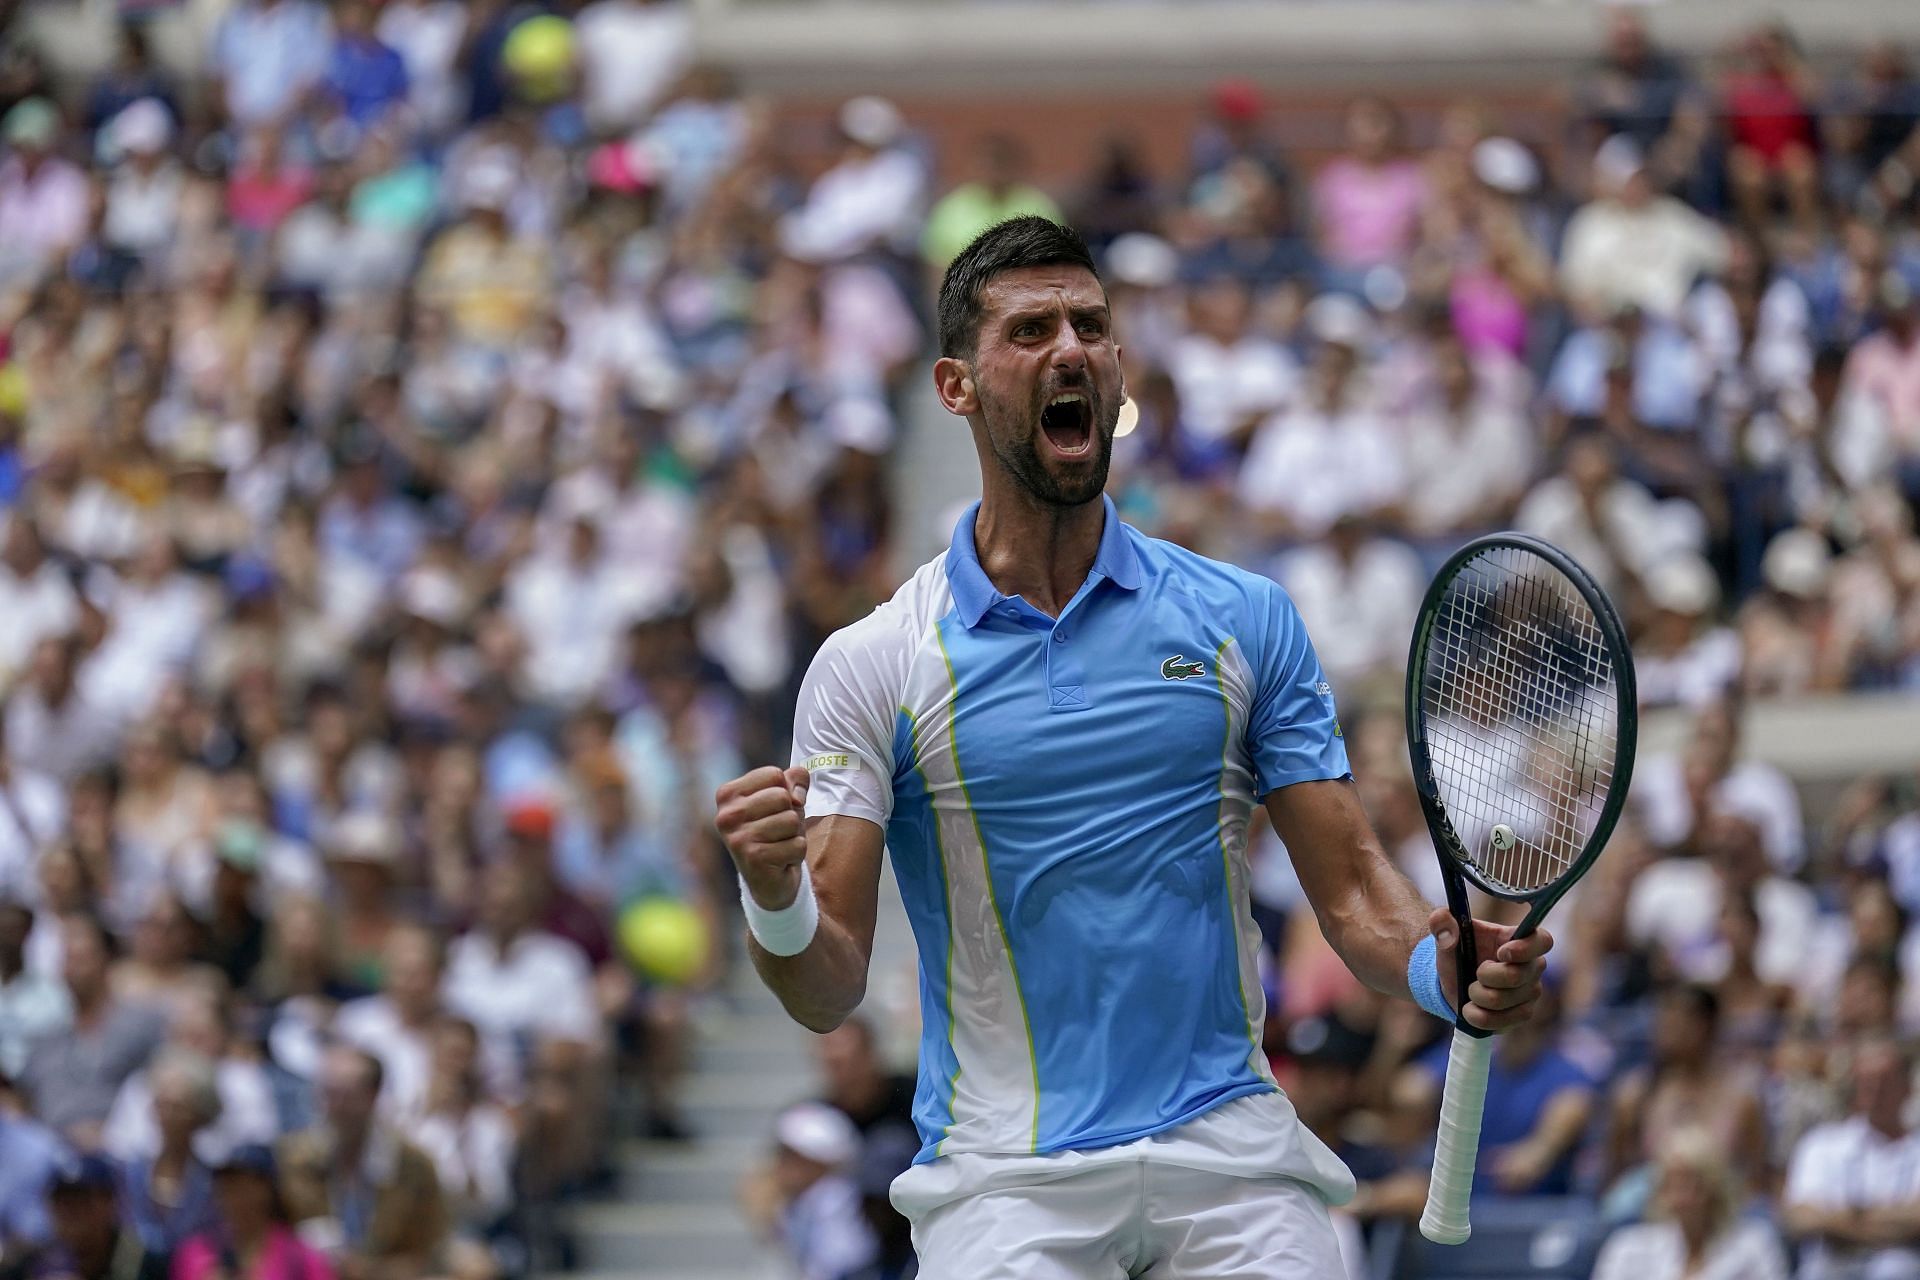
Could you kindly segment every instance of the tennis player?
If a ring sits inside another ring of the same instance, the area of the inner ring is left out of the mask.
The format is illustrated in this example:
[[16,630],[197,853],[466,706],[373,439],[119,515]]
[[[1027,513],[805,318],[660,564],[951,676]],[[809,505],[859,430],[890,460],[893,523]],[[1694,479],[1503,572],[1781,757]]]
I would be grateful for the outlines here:
[[[1103,491],[1124,387],[1112,316],[1092,259],[1076,232],[1030,216],[985,231],[948,267],[939,296],[935,384],[946,410],[969,421],[983,472],[983,499],[960,518],[949,546],[871,615],[828,638],[801,686],[791,768],[761,767],[719,789],[717,821],[739,870],[755,966],[792,1016],[817,1032],[833,1028],[860,1003],[866,987],[883,851],[889,849],[919,950],[922,1026],[915,1118],[923,1145],[892,1197],[912,1222],[924,1280],[1097,1280],[1125,1276],[1322,1280],[1343,1274],[1327,1211],[1353,1194],[1352,1175],[1297,1119],[1261,1052],[1263,1008],[1245,843],[1252,805],[1265,803],[1327,938],[1361,981],[1452,1020],[1454,919],[1426,904],[1383,852],[1358,803],[1331,691],[1293,604],[1276,583],[1143,535],[1120,521]],[[1482,958],[1464,1017],[1478,1027],[1506,1028],[1530,1016],[1550,938],[1476,923]]]

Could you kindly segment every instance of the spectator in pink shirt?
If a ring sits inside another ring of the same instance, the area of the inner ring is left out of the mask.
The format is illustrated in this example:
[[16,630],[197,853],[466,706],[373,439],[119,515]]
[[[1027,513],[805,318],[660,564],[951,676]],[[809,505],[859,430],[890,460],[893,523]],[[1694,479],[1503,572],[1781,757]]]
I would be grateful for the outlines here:
[[1843,370],[1843,395],[1875,418],[1875,434],[1881,435],[1879,453],[1890,458],[1910,502],[1920,501],[1920,296],[1900,273],[1891,270],[1883,274],[1875,293],[1881,328],[1855,345]]
[[1357,100],[1347,112],[1347,152],[1327,164],[1313,180],[1313,201],[1320,250],[1327,268],[1330,287],[1356,286],[1362,273],[1381,265],[1397,265],[1413,249],[1428,188],[1420,164],[1399,152],[1401,126],[1397,111],[1383,99],[1370,97]]
[[214,1189],[219,1222],[213,1231],[187,1240],[173,1260],[172,1280],[333,1280],[334,1270],[327,1257],[301,1241],[294,1233],[276,1182],[276,1163],[270,1147],[244,1144],[229,1154],[215,1172]]
[[9,153],[0,168],[0,276],[19,278],[38,275],[79,244],[88,227],[91,197],[89,179],[77,168],[57,154],[60,132],[59,112],[47,99],[35,97],[17,103],[0,122],[0,137]]

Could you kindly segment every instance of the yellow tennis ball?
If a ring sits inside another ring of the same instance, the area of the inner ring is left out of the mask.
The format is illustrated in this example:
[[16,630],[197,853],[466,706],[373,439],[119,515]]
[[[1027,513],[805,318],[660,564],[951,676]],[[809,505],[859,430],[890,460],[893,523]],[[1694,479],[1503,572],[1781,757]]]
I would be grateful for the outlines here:
[[667,984],[684,984],[698,975],[707,962],[711,941],[706,921],[696,910],[679,900],[665,897],[651,897],[635,902],[621,913],[618,924],[619,939],[629,960],[642,975]]
[[574,35],[572,25],[565,19],[551,15],[542,15],[520,22],[509,34],[502,50],[503,64],[526,96],[537,101],[550,101],[565,95],[570,79],[574,53]]

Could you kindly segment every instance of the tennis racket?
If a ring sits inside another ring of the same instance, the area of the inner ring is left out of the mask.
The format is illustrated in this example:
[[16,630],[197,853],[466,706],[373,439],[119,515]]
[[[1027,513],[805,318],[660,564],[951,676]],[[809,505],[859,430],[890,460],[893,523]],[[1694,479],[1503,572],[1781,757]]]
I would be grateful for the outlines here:
[[[1501,532],[1469,543],[1443,565],[1425,596],[1414,632],[1407,676],[1407,734],[1416,788],[1439,857],[1450,909],[1459,925],[1457,998],[1463,1011],[1478,965],[1468,894],[1469,884],[1494,897],[1530,905],[1514,936],[1523,938],[1590,867],[1614,828],[1626,799],[1638,730],[1634,671],[1624,629],[1610,601],[1587,572],[1557,547],[1524,535]],[[1488,1033],[1461,1020],[1452,1039],[1430,1186],[1419,1230],[1432,1242],[1458,1245],[1470,1236],[1469,1206],[1492,1048]]]

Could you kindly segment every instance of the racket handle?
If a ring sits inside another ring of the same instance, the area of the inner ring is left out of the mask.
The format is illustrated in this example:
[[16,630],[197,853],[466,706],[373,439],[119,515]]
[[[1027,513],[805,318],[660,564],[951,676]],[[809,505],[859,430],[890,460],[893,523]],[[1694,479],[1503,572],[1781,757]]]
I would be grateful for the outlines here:
[[1493,1042],[1491,1038],[1473,1036],[1456,1028],[1452,1040],[1437,1133],[1437,1143],[1426,1204],[1419,1225],[1423,1237],[1438,1244],[1461,1244],[1470,1236],[1469,1203],[1474,1176]]

